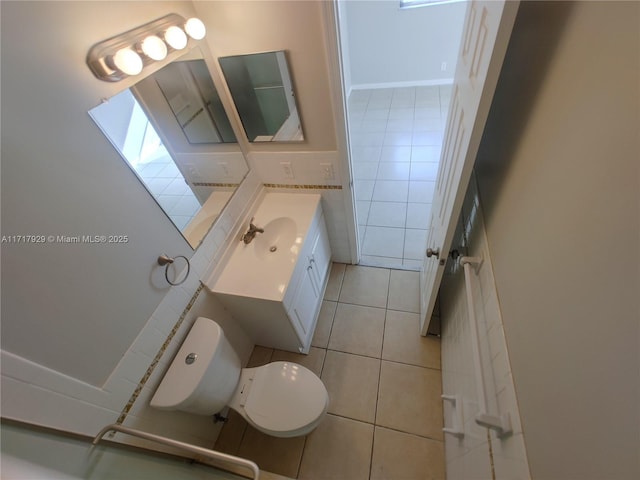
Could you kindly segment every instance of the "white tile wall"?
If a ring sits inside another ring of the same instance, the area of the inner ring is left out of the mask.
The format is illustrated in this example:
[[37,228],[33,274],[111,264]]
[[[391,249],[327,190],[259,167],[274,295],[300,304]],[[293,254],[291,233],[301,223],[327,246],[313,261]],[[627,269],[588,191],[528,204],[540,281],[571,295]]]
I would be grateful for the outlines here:
[[[342,177],[341,158],[338,151],[280,151],[276,152],[252,151],[247,156],[252,169],[261,179],[264,184],[314,185],[342,185]],[[293,173],[293,178],[286,178],[281,162],[290,162]],[[321,164],[331,164],[333,172],[333,178],[325,178]]]
[[[445,434],[445,448],[448,480],[480,478],[530,479],[527,456],[515,390],[510,368],[507,346],[502,328],[502,320],[479,200],[473,179],[462,211],[471,212],[475,209],[476,215],[469,237],[469,256],[482,256],[484,261],[472,280],[474,307],[478,323],[489,414],[509,413],[514,433],[501,439],[495,433],[477,425],[474,419],[478,411],[477,393],[473,367],[474,358],[472,350],[463,270],[459,268],[445,278],[441,292],[443,394],[462,396],[464,421],[464,437],[460,438]],[[451,426],[453,411],[449,402],[445,402],[445,426]]]

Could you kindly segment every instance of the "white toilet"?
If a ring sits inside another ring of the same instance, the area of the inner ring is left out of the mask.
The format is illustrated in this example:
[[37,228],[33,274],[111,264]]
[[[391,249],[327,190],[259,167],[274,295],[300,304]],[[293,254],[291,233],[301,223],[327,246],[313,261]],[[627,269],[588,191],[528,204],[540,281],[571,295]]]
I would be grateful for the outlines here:
[[177,410],[204,415],[213,415],[219,412],[227,405],[245,418],[250,425],[267,434],[278,437],[291,437],[304,435],[310,432],[319,424],[327,410],[329,399],[327,391],[321,380],[312,372],[303,366],[290,362],[275,362],[259,367],[242,369],[239,358],[218,324],[208,318],[200,317],[195,322],[150,402],[150,406],[161,409]]

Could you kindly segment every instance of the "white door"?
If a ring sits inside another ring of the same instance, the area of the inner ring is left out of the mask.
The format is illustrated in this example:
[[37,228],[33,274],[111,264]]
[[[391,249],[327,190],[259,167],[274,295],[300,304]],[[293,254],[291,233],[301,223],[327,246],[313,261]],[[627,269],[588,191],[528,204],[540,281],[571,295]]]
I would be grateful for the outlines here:
[[445,131],[439,169],[436,183],[427,243],[427,250],[420,276],[421,302],[421,334],[426,336],[455,228],[476,156],[515,18],[519,3],[515,1],[484,1],[472,1],[468,4],[460,53],[455,73],[448,119]]

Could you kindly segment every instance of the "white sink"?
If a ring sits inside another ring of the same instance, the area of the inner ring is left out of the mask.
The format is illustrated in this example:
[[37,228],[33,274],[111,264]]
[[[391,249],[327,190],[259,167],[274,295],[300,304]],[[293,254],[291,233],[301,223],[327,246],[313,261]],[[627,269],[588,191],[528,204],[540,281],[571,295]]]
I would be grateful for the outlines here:
[[299,256],[300,251],[321,199],[321,195],[313,194],[267,193],[253,215],[253,223],[256,227],[264,229],[264,233],[257,233],[253,240],[247,245],[239,238],[220,273],[215,272],[216,278],[211,289],[215,293],[281,301],[284,297]]
[[296,258],[299,248],[299,242],[295,243],[298,237],[297,234],[296,221],[289,217],[279,217],[262,226],[264,233],[258,233],[251,243],[252,243],[256,254],[261,261],[272,262],[289,261]]

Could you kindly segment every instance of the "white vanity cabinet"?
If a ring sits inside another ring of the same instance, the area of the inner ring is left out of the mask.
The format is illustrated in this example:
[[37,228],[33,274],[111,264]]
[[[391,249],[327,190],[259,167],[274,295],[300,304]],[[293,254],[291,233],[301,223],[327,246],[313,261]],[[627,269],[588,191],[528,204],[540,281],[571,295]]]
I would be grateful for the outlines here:
[[253,223],[257,226],[264,229],[264,233],[258,233],[248,245],[241,241],[234,245],[220,271],[216,273],[205,283],[257,345],[297,352],[308,353],[314,333],[329,275],[331,260],[331,251],[319,194],[293,194],[267,193],[255,213]]
[[312,226],[313,230],[310,240],[311,248],[307,256],[298,260],[304,265],[304,270],[299,273],[299,278],[292,301],[286,306],[288,314],[300,338],[308,339],[310,344],[317,320],[327,282],[331,255],[326,227],[323,216]]

